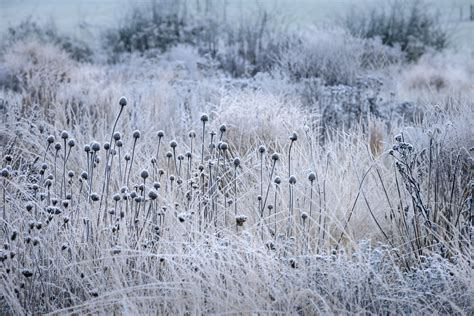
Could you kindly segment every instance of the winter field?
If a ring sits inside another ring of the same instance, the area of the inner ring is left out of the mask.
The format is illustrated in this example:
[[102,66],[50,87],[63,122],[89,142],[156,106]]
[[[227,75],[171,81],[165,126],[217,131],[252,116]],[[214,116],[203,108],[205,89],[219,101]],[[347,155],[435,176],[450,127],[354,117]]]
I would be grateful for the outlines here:
[[[0,315],[61,314],[193,315],[202,314],[262,315],[377,314],[474,314],[473,249],[474,197],[474,51],[468,1],[425,1],[387,0],[382,2],[318,1],[282,1],[276,8],[271,1],[241,2],[210,0],[145,1],[124,3],[125,10],[118,10],[117,3],[84,1],[69,8],[50,2],[0,0],[1,31],[0,52],[0,247]],[[450,12],[461,20],[455,23]]]

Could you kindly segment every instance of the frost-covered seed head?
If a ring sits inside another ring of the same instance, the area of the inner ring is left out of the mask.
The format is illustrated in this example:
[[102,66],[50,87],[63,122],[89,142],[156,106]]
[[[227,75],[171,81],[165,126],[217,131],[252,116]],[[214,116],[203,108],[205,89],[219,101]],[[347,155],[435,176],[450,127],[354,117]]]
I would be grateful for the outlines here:
[[190,138],[195,138],[196,136],[196,132],[193,130],[191,130],[188,135],[189,135]]
[[170,175],[169,180],[170,178],[171,183],[172,182],[175,180],[175,176],[174,175]]
[[146,170],[142,170],[140,175],[141,177],[141,178],[145,179],[149,177],[149,172]]
[[157,132],[157,136],[160,138],[164,137],[165,135],[164,131],[161,130]]
[[47,138],[47,142],[50,144],[54,143],[55,139],[54,135],[49,135]]
[[119,148],[123,146],[123,144],[122,140],[118,140],[116,143],[117,147],[119,147]]
[[234,166],[237,167],[240,165],[241,161],[239,157],[235,157],[233,161]]
[[177,143],[175,140],[172,140],[170,143],[170,147],[172,148],[176,148],[178,144]]
[[94,192],[92,193],[91,193],[90,197],[92,201],[97,202],[95,201],[99,201],[100,197],[99,194],[98,194]]
[[398,142],[402,142],[402,135],[401,134],[397,134],[395,137],[395,140]]
[[75,140],[74,139],[70,139],[68,142],[68,146],[70,147],[74,147],[75,145]]
[[7,168],[3,168],[1,171],[1,176],[6,178],[9,177],[10,173]]
[[298,135],[296,131],[292,131],[294,132],[290,135],[289,139],[293,142],[297,140],[298,139]]
[[99,151],[100,149],[100,144],[97,142],[93,142],[91,145],[91,149],[95,152]]
[[150,159],[152,165],[155,165],[157,161],[155,157],[152,157],[151,160]]
[[277,153],[273,153],[271,157],[273,161],[278,161],[280,159],[280,155]]
[[152,190],[150,190],[148,194],[148,197],[152,200],[153,200],[157,199],[158,195],[156,191]]
[[220,146],[220,149],[224,151],[226,151],[228,148],[228,144],[226,142],[222,142]]
[[140,138],[141,134],[139,130],[135,130],[133,133],[133,138],[136,139]]
[[117,193],[113,195],[113,200],[116,202],[120,201],[121,197],[119,193]]
[[121,133],[119,132],[115,132],[113,135],[113,139],[116,141],[120,140],[121,138]]
[[168,151],[166,154],[167,159],[168,158],[171,158],[173,156],[172,152]]
[[184,156],[181,154],[180,153],[177,157],[178,160],[180,161],[184,160]]
[[125,154],[124,158],[126,161],[130,161],[131,157],[130,154],[126,153],[128,154]]
[[122,107],[126,106],[128,102],[126,97],[122,96],[119,100],[119,105]]
[[227,125],[224,124],[220,125],[219,129],[221,133],[227,132],[226,131],[226,126]]
[[54,147],[56,151],[57,151],[61,150],[62,146],[61,143],[57,142]]
[[260,145],[258,149],[259,153],[262,154],[266,152],[266,147],[264,145]]
[[109,150],[110,148],[110,143],[109,142],[105,142],[103,146],[105,150]]
[[200,120],[203,122],[207,122],[209,119],[208,115],[204,113],[204,114],[201,115]]
[[289,182],[289,183],[293,185],[296,184],[296,178],[293,174],[291,177],[290,175]]
[[82,179],[87,180],[88,178],[88,173],[86,171],[82,171],[81,176]]
[[70,138],[69,137],[69,133],[67,131],[63,131],[61,134],[61,138],[64,139]]
[[278,176],[276,176],[274,180],[274,183],[278,185],[281,184],[281,178]]
[[41,165],[41,169],[46,170],[48,167],[47,163],[42,163]]
[[308,179],[311,183],[312,182],[316,179],[316,175],[315,172],[310,172],[308,175]]
[[75,174],[74,171],[70,170],[68,172],[68,176],[69,178],[73,178]]
[[159,182],[154,182],[153,185],[154,189],[158,190],[160,187],[161,186]]
[[84,147],[84,151],[87,153],[89,153],[91,149],[90,145],[88,144],[87,143]]
[[308,218],[308,214],[305,212],[304,211],[301,215],[301,217],[304,221],[305,220]]

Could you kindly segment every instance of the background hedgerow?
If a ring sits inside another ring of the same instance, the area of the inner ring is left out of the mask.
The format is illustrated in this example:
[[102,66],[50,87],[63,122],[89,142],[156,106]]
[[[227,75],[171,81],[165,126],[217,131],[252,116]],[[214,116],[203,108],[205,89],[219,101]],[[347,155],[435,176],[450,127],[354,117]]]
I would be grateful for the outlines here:
[[156,10],[135,11],[116,28],[107,30],[108,48],[95,47],[90,62],[78,61],[64,46],[40,32],[28,31],[0,50],[0,237],[0,314],[68,313],[193,314],[216,313],[246,313],[325,314],[330,313],[469,314],[473,307],[471,273],[474,150],[473,69],[468,55],[450,50],[425,54],[412,63],[404,62],[403,52],[376,39],[361,39],[342,29],[311,28],[292,31],[273,26],[264,11],[233,27],[228,19],[211,20],[212,11],[223,7],[192,7],[202,3],[154,1],[149,8]]

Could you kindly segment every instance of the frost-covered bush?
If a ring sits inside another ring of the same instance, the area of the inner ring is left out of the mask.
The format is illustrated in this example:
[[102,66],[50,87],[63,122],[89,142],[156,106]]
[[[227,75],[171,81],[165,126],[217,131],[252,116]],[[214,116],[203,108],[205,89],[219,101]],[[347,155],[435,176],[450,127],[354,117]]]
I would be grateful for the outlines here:
[[375,40],[365,40],[353,36],[343,29],[316,29],[312,28],[289,36],[280,45],[278,54],[273,56],[277,62],[276,68],[295,81],[312,78],[319,78],[325,85],[336,85],[340,84],[349,85],[354,84],[359,77],[369,70],[377,69],[401,61],[400,53],[381,44]]
[[38,23],[32,20],[24,20],[18,24],[8,28],[5,35],[3,34],[2,42],[0,45],[0,54],[2,54],[18,41],[20,42],[35,41],[45,45],[52,44],[59,47],[68,53],[71,58],[77,61],[84,62],[91,62],[93,58],[93,54],[92,50],[87,43],[79,39],[60,34],[54,24],[44,24]]
[[352,10],[345,18],[345,25],[352,34],[366,38],[380,38],[383,44],[390,46],[398,46],[406,54],[406,58],[410,61],[416,60],[431,49],[438,50],[442,50],[448,46],[449,38],[449,33],[439,13],[434,11],[429,4],[423,0],[408,1],[404,0],[387,0],[372,8],[356,9]]

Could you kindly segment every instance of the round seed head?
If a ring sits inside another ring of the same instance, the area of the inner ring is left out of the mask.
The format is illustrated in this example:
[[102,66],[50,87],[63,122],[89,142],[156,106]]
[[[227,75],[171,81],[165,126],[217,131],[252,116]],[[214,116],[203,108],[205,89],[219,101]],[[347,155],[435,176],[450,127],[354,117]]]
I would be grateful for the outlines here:
[[298,133],[297,135],[296,131],[292,131],[294,132],[290,135],[289,139],[293,142],[297,140],[298,138]]
[[86,171],[82,171],[81,176],[82,179],[87,180],[88,178],[88,173]]
[[123,96],[119,99],[119,104],[122,108],[123,107],[127,105],[127,98]]
[[99,201],[100,197],[99,194],[98,194],[94,192],[92,193],[91,193],[90,197],[92,201],[97,202],[95,201]]
[[239,157],[235,157],[233,161],[234,166],[237,167],[240,165],[241,161]]
[[158,195],[156,191],[152,190],[150,190],[148,194],[148,197],[152,200],[153,200],[157,199]]
[[181,154],[179,154],[177,158],[180,162],[181,161],[184,160],[184,156]]
[[316,179],[316,175],[315,172],[310,172],[308,175],[308,179],[311,183],[312,182]]
[[402,142],[402,136],[403,135],[399,134],[395,136],[395,140],[398,142]]
[[68,142],[68,146],[70,147],[74,147],[75,145],[75,140],[74,139],[70,139]]
[[87,153],[89,153],[91,149],[90,145],[88,144],[87,143],[84,147],[84,151]]
[[110,148],[110,143],[109,142],[105,142],[103,146],[105,150],[109,150]]
[[188,135],[189,135],[190,138],[195,138],[196,136],[196,132],[193,130],[191,130]]
[[273,161],[278,161],[280,159],[280,155],[277,153],[273,153],[271,157]]
[[10,173],[8,169],[7,168],[3,168],[1,171],[1,176],[6,178],[9,177]]
[[154,189],[158,190],[160,187],[161,186],[159,182],[154,182],[153,185]]
[[267,148],[263,145],[260,145],[258,149],[259,153],[261,154],[265,153],[266,149]]
[[68,176],[69,178],[73,178],[75,174],[74,171],[70,170],[68,172]]
[[155,157],[152,157],[150,161],[151,161],[152,165],[155,165],[157,161]]
[[203,122],[207,122],[209,119],[208,115],[204,113],[204,114],[201,115],[200,120]]
[[54,147],[56,151],[57,151],[61,150],[62,146],[61,143],[57,142]]
[[121,133],[119,132],[115,132],[113,135],[113,139],[116,141],[120,140],[121,138]]
[[178,144],[177,143],[175,140],[172,140],[170,143],[170,147],[172,148],[176,148]]
[[187,158],[191,158],[192,157],[192,153],[189,151],[188,150],[185,154]]
[[99,151],[100,149],[100,144],[97,142],[93,142],[91,145],[91,149],[95,152]]
[[116,141],[117,148],[118,146],[119,148],[123,146],[123,144],[122,140],[120,140]]
[[69,137],[69,133],[67,131],[63,131],[61,134],[61,138],[64,139],[70,138]]
[[281,178],[278,176],[276,176],[274,180],[274,183],[278,185],[281,184]]
[[140,176],[144,179],[148,178],[149,176],[149,172],[146,170],[142,170]]
[[226,142],[222,142],[220,145],[220,149],[224,151],[226,151],[228,148],[228,144]]
[[291,177],[290,175],[289,182],[289,183],[293,185],[296,184],[296,177],[292,175]]
[[169,180],[170,178],[171,183],[172,182],[175,180],[175,176],[174,175],[170,175]]
[[166,154],[167,159],[168,158],[171,158],[173,156],[172,152],[168,151]]
[[125,154],[124,158],[126,161],[130,161],[131,159],[131,158],[130,154],[126,153],[128,154]]
[[157,136],[160,138],[164,137],[165,135],[164,131],[161,130],[157,132]]
[[140,138],[141,134],[139,130],[135,130],[133,133],[133,138],[136,139]]
[[48,167],[47,163],[42,163],[41,165],[41,169],[46,170]]
[[54,143],[55,139],[54,135],[49,135],[47,138],[47,142],[50,144]]
[[305,220],[308,218],[308,214],[305,212],[304,211],[301,215],[302,219]]
[[224,124],[220,125],[219,129],[221,133],[227,132],[226,131],[226,126],[227,125]]
[[121,197],[119,193],[117,193],[113,195],[113,200],[116,202],[120,201]]

